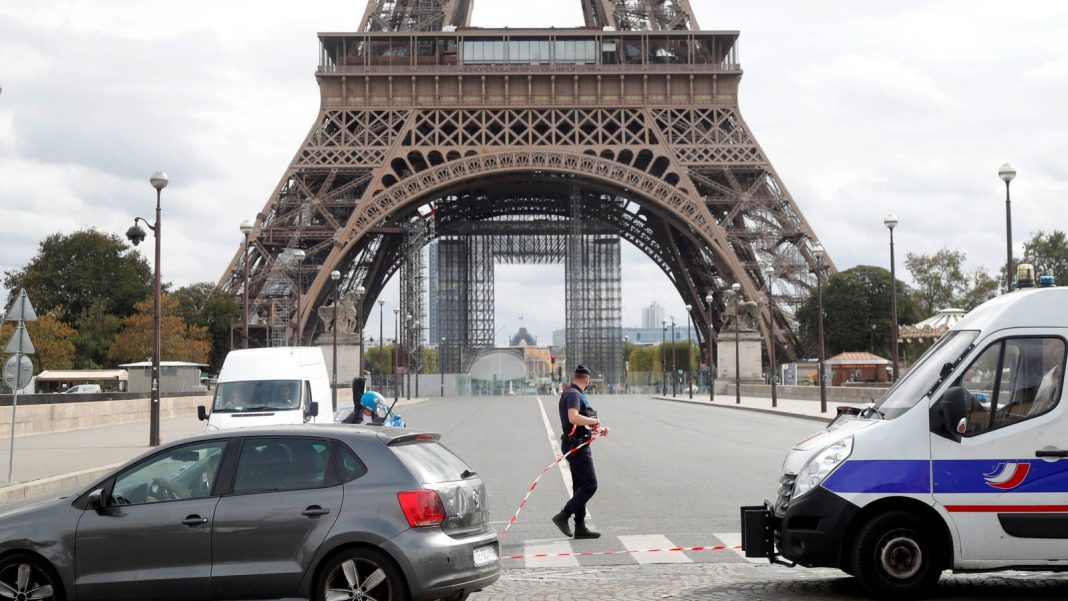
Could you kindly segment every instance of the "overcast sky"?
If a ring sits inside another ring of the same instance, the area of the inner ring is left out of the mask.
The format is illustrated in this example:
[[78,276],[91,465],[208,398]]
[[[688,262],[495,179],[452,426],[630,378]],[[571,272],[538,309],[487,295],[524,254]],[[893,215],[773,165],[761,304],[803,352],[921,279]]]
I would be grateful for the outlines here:
[[[1028,0],[1012,3],[985,0],[862,2],[843,0],[732,2],[692,0],[703,29],[741,30],[741,111],[838,267],[889,262],[883,216],[893,211],[902,222],[895,234],[900,252],[932,253],[943,246],[966,251],[970,267],[996,270],[1004,261],[1004,188],[996,174],[1001,163],[1011,161],[1020,173],[1013,185],[1014,237],[1018,244],[1032,232],[1068,226],[1068,2]],[[172,177],[164,198],[164,279],[179,285],[217,280],[240,243],[238,224],[260,211],[314,120],[318,108],[316,31],[356,30],[365,4],[359,0],[315,0],[299,3],[264,0],[4,0],[0,12],[0,271],[23,266],[48,234],[90,226],[122,234],[137,214],[149,218],[155,198],[147,177],[161,167]],[[563,267],[500,267],[497,271],[497,323],[509,334],[523,322],[544,344],[563,323]],[[580,26],[579,0],[477,0],[474,16],[476,26]],[[681,300],[654,264],[631,247],[624,251],[624,326],[640,322],[640,308],[655,300],[682,316]],[[386,291],[387,307],[396,306],[396,285]],[[376,315],[368,325],[377,338]]]

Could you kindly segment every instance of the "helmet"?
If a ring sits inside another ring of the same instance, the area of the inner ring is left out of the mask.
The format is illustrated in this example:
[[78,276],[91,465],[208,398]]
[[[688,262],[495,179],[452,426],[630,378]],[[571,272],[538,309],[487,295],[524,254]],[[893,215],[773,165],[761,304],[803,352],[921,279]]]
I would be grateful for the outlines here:
[[374,412],[382,401],[384,403],[384,397],[376,391],[368,391],[363,394],[360,400],[360,405],[364,408],[368,409]]

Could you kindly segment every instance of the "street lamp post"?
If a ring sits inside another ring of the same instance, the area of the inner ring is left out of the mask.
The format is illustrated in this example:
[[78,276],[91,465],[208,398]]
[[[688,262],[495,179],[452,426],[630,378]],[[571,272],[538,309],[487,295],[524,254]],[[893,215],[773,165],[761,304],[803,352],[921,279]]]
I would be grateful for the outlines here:
[[1006,292],[1012,292],[1013,274],[1013,261],[1012,238],[1011,213],[1010,186],[1011,181],[1016,177],[1017,172],[1008,162],[1000,167],[998,174],[1000,178],[1005,182],[1006,190],[1006,245],[1007,251],[1006,274]]
[[339,290],[338,283],[342,274],[337,270],[332,270],[330,277],[334,284],[334,296],[332,326],[332,333],[333,337],[332,344],[332,398],[333,410],[337,411],[338,407],[337,402],[337,365],[338,359],[337,348],[338,344],[337,339],[337,317],[339,306]]
[[818,332],[819,354],[819,372],[818,376],[820,387],[820,401],[821,413],[826,413],[827,409],[825,371],[825,350],[823,316],[822,285],[822,259],[825,252],[821,244],[818,241],[813,248],[812,253],[816,259],[816,271],[818,295]]
[[412,314],[406,314],[405,337],[405,378],[406,382],[405,389],[407,399],[410,400],[411,396],[411,374],[412,352],[410,336],[412,320]]
[[378,303],[380,310],[380,332],[379,341],[380,351],[379,360],[383,365],[379,366],[382,368],[383,375],[386,373],[384,368],[386,359],[384,355],[384,336],[383,323],[384,325],[383,309],[385,301],[379,298]]
[[777,408],[777,372],[776,349],[776,329],[775,308],[773,290],[773,280],[775,273],[774,266],[770,264],[766,267],[768,301],[769,303],[769,333],[770,343],[768,348],[771,376],[771,392],[772,408]]
[[710,402],[714,402],[715,367],[714,360],[714,300],[714,296],[710,290],[706,295],[704,299],[708,308],[708,333],[707,337],[708,353],[709,387]]
[[667,392],[666,381],[666,343],[667,321],[662,319],[661,321],[662,329],[661,359],[662,363],[661,377],[661,388],[660,393],[666,396]]
[[672,381],[672,396],[677,397],[677,367],[676,338],[675,334],[676,322],[675,314],[670,314],[671,328],[671,333],[672,345],[671,349],[672,367],[671,373]]
[[735,346],[735,354],[736,364],[735,368],[736,400],[736,404],[741,404],[740,387],[741,380],[740,377],[740,336],[739,309],[741,302],[741,285],[736,282],[732,285],[732,289],[735,293],[734,306],[734,310]]
[[629,380],[628,376],[629,356],[628,357],[629,336],[624,336],[623,357],[623,393],[626,394],[628,393]]
[[692,345],[691,334],[692,312],[692,305],[688,304],[685,307],[687,314],[687,354],[686,383],[688,390],[689,399],[693,399],[692,370]]
[[888,229],[890,233],[891,301],[891,329],[892,355],[892,368],[893,380],[897,382],[899,375],[898,319],[897,306],[896,279],[894,244],[893,231],[899,222],[895,215],[889,213],[884,219],[884,224]]
[[395,396],[394,401],[396,402],[399,398],[399,394],[400,380],[397,376],[396,371],[397,364],[399,363],[399,342],[400,338],[399,333],[399,308],[394,308],[393,311],[395,318],[395,327],[394,350],[392,354],[392,363],[391,372],[393,375]]
[[160,329],[161,315],[161,280],[160,276],[161,250],[161,191],[169,184],[169,177],[161,170],[157,170],[150,178],[151,185],[156,189],[157,195],[154,224],[149,224],[144,218],[136,217],[133,226],[127,231],[126,236],[135,246],[145,239],[146,232],[138,226],[139,220],[154,233],[155,244],[153,298],[153,324],[152,377],[150,397],[150,446],[158,446],[160,441],[160,373],[161,335]]
[[240,230],[244,237],[244,261],[243,278],[244,282],[243,287],[243,348],[249,348],[249,262],[249,245],[250,235],[253,230],[253,226],[249,221],[245,220],[240,225]]
[[438,351],[438,366],[441,373],[441,397],[445,397],[445,372],[443,360],[443,352],[446,342],[446,337],[442,336],[441,339]]
[[295,327],[296,333],[296,346],[302,346],[302,330],[301,307],[301,298],[303,294],[302,275],[302,264],[306,257],[305,251],[301,249],[297,249],[291,253],[297,264],[297,278],[296,303],[296,316],[297,322]]
[[362,377],[364,372],[364,356],[365,346],[362,319],[362,315],[363,299],[366,293],[366,289],[361,285],[355,289],[356,301],[356,332],[359,342],[359,346],[357,368],[357,377]]

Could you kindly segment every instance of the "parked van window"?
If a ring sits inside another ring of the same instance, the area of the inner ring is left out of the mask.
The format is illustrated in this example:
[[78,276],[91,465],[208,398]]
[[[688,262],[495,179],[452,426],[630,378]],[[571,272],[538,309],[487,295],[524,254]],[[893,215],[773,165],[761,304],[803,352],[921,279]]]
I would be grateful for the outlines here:
[[1065,340],[1059,338],[1028,337],[1001,340],[986,348],[962,375],[958,384],[972,396],[972,408],[967,418],[968,422],[965,436],[974,436],[990,430],[1007,426],[1047,413],[1057,404],[1062,390],[1066,348]]

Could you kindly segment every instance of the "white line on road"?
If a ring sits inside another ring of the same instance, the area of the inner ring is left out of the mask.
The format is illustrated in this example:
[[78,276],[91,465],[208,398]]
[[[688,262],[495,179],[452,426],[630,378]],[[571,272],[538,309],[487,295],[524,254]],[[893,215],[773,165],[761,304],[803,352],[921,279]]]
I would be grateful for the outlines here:
[[[713,533],[713,536],[720,540],[723,545],[733,547],[741,545],[741,533]],[[730,550],[750,563],[763,564],[767,564],[768,560],[764,558],[747,558],[744,551],[740,549],[732,549]]]
[[626,550],[642,550],[661,549],[665,551],[650,553],[636,553],[631,556],[640,564],[667,564],[692,563],[691,559],[681,552],[671,552],[666,550],[678,546],[662,535],[622,535],[617,537]]
[[[559,436],[555,434],[555,428],[553,428],[545,410],[540,395],[536,400],[553,454],[555,459],[559,459],[563,454],[560,445]],[[573,483],[570,470],[565,459],[557,464],[563,479],[568,498],[573,497]],[[591,512],[587,508],[587,527],[594,530]]]
[[[525,567],[579,567],[579,562],[576,556],[555,557],[559,554],[568,554],[573,552],[568,540],[533,543],[524,544],[523,553],[527,557],[524,561]],[[548,557],[528,557],[529,555],[548,554]]]

